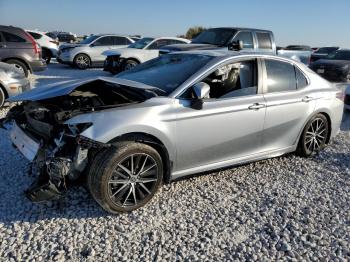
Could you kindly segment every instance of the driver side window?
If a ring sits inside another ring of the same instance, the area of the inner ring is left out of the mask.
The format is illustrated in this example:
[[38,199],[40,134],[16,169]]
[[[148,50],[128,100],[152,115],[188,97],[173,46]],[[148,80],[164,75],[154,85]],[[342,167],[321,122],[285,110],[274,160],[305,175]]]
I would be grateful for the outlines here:
[[[207,83],[210,87],[209,99],[214,99],[229,98],[253,95],[257,94],[258,84],[257,63],[255,58],[251,60],[246,60],[225,65],[218,68],[202,80],[200,81]],[[183,98],[191,99],[195,97],[191,87],[189,90],[183,94]]]

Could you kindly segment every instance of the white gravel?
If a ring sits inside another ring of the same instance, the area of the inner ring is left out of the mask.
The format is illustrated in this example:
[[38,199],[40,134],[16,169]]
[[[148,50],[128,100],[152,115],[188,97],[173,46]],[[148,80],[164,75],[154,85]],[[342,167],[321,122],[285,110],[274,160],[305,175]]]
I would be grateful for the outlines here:
[[[26,174],[28,163],[11,145],[6,132],[0,129],[0,261],[131,261],[166,261],[195,261],[251,260],[260,261],[283,260],[293,261],[308,260],[315,261],[322,260],[347,261],[350,256],[350,113],[345,113],[341,131],[332,144],[317,156],[310,159],[303,159],[292,154],[174,183],[164,186],[149,205],[130,214],[112,216],[106,213],[96,204],[84,188],[72,188],[64,200],[44,205],[33,204],[24,197],[23,192],[34,179]],[[54,79],[40,77],[44,75],[63,75],[68,79],[80,74],[106,74],[100,70],[78,71],[55,64],[35,79],[36,83],[46,84]],[[2,109],[0,116],[5,113]]]

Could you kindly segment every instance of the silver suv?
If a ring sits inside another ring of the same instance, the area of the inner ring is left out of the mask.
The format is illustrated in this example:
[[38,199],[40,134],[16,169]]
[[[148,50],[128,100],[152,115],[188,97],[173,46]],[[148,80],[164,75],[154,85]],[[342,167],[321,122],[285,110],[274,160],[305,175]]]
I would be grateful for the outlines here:
[[60,46],[57,56],[57,61],[64,64],[74,65],[80,69],[85,69],[91,67],[103,67],[106,56],[102,53],[108,50],[126,47],[130,44],[134,42],[134,40],[127,36],[116,35],[108,34],[103,35],[93,35],[83,40],[77,44],[64,44]]

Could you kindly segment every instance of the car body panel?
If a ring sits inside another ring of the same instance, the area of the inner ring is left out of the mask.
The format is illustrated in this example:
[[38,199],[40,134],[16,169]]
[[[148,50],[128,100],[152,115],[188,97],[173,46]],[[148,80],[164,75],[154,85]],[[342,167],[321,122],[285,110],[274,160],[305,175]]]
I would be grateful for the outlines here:
[[[295,151],[300,136],[306,123],[318,112],[325,114],[329,117],[331,124],[331,137],[335,136],[339,129],[343,108],[343,102],[335,96],[340,90],[313,72],[301,63],[289,59],[268,55],[242,54],[230,52],[212,51],[190,51],[185,53],[211,54],[213,58],[166,97],[156,96],[139,103],[129,104],[124,106],[79,114],[64,122],[68,125],[74,125],[84,123],[92,123],[79,135],[103,143],[110,143],[125,135],[138,133],[150,135],[158,139],[164,146],[168,153],[171,164],[171,180],[195,173],[207,171],[232,165],[276,156]],[[248,96],[203,100],[203,109],[196,109],[191,106],[191,99],[184,99],[180,96],[184,91],[200,81],[208,74],[224,64],[242,61],[248,59],[257,59],[259,76],[257,94]],[[300,69],[307,77],[309,85],[301,89],[289,93],[285,92],[270,94],[266,93],[264,73],[262,63],[263,59],[275,59],[292,64]],[[137,87],[154,88],[140,83],[130,82],[117,78],[99,78],[105,81],[114,81],[119,84],[123,84]],[[17,98],[17,100],[33,99],[38,98],[33,91],[30,95]],[[67,87],[55,95],[67,94],[72,88]],[[257,109],[249,107],[257,103],[265,105]],[[308,101],[301,101],[306,96],[313,97]]]
[[6,63],[0,62],[0,86],[5,89],[5,91],[6,97],[10,97],[10,98],[30,89],[30,83],[28,79],[16,68],[12,65],[10,65]]

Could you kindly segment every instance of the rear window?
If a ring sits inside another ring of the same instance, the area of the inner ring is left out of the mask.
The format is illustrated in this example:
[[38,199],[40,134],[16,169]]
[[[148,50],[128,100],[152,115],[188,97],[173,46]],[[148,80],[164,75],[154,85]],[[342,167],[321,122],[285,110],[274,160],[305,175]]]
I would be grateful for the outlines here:
[[2,32],[4,38],[6,42],[25,42],[27,41],[23,38],[17,35],[7,32]]
[[28,32],[33,38],[37,40],[41,38],[43,36],[40,34],[32,32]]
[[258,48],[261,49],[272,49],[272,42],[270,38],[270,34],[268,33],[262,33],[258,32],[257,34],[256,32],[258,43]]

